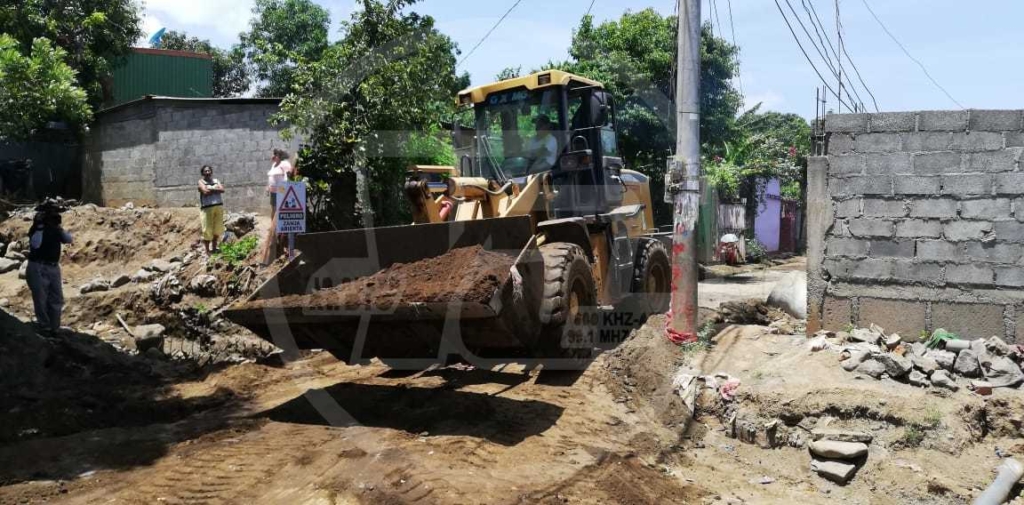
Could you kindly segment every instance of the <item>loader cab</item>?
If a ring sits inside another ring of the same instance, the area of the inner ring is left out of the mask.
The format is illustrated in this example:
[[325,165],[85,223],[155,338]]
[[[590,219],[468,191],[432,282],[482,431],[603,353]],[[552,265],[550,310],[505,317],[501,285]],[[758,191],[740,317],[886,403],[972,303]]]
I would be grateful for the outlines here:
[[458,98],[463,112],[454,122],[453,136],[460,175],[485,178],[503,183],[507,181],[523,182],[532,175],[549,173],[554,196],[551,209],[555,218],[591,216],[607,212],[621,204],[625,187],[620,178],[623,165],[617,143],[614,102],[600,83],[560,71],[552,70],[463,91]]

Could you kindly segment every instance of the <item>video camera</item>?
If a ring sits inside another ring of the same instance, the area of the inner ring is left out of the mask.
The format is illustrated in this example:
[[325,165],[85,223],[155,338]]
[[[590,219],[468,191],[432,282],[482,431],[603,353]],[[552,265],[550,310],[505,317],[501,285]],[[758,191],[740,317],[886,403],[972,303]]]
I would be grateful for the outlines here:
[[70,206],[59,197],[55,198],[47,198],[35,208],[36,213],[33,222],[36,225],[44,223],[49,218],[56,218],[56,223],[61,224],[61,214],[69,210]]

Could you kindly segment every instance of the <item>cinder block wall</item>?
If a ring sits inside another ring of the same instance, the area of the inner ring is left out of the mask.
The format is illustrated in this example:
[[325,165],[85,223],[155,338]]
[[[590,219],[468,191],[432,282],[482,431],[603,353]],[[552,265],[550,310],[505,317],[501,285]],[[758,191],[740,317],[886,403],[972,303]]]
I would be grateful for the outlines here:
[[849,324],[864,326],[873,323],[915,340],[921,332],[944,328],[969,338],[985,338],[995,335],[1024,344],[1024,171],[1020,165],[1024,145],[1024,113],[1019,109],[827,115],[825,126],[828,137],[827,156],[811,159],[808,176],[809,298],[809,330],[840,329]]
[[295,152],[298,141],[285,142],[279,138],[279,131],[268,123],[268,118],[279,110],[276,103],[239,103],[211,101],[183,101],[154,99],[133,104],[101,115],[89,135],[86,145],[83,172],[83,197],[86,201],[109,206],[119,206],[130,201],[137,205],[164,207],[198,206],[199,168],[206,163],[214,167],[216,177],[226,185],[225,203],[229,210],[269,212],[269,200],[264,194],[271,150],[277,146]]

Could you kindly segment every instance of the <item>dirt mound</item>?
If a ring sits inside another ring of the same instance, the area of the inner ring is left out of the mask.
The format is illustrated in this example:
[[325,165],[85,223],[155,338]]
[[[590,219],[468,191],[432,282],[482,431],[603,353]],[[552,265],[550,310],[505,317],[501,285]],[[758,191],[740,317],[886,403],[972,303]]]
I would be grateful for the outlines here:
[[514,260],[510,255],[486,250],[479,245],[454,249],[443,255],[411,263],[397,263],[375,274],[308,295],[298,295],[269,300],[260,300],[249,303],[245,308],[263,308],[267,306],[282,306],[287,308],[329,305],[351,307],[392,307],[399,304],[412,302],[427,303],[470,302],[486,303],[506,280]]
[[0,445],[20,440],[69,434],[102,427],[146,425],[155,422],[168,422],[185,417],[192,412],[227,400],[231,396],[225,393],[208,397],[197,403],[180,400],[169,394],[169,385],[174,379],[194,376],[199,370],[185,362],[171,362],[128,355],[90,335],[68,333],[45,338],[33,332],[30,327],[0,311],[0,400],[0,408],[4,413],[4,422],[0,424]]

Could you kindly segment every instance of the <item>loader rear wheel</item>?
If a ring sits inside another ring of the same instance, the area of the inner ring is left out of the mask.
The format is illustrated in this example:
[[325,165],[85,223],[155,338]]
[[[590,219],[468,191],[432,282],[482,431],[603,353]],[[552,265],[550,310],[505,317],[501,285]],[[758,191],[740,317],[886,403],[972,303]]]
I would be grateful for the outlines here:
[[596,287],[590,263],[582,248],[572,243],[552,243],[540,247],[545,267],[545,284],[540,317],[543,327],[537,347],[543,357],[567,357],[586,358],[592,354],[597,318],[597,302]]
[[635,264],[634,277],[634,307],[647,315],[665,312],[669,309],[671,285],[671,262],[665,245],[659,240],[650,240],[642,244]]

